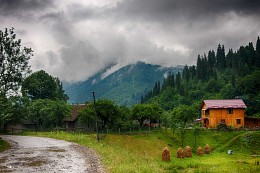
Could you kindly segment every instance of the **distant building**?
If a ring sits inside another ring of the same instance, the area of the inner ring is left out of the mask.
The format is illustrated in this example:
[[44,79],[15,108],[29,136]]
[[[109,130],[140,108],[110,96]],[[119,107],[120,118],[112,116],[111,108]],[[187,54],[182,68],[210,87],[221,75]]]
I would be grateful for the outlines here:
[[73,105],[70,115],[70,116],[64,119],[65,127],[66,129],[73,130],[79,126],[78,117],[79,111],[87,107],[87,105],[85,104],[81,104],[77,105]]
[[245,123],[245,119],[244,114],[247,107],[243,101],[242,99],[235,99],[231,100],[204,100],[201,105],[201,118],[202,116],[201,122],[203,127],[210,128],[216,128],[218,124],[225,124],[228,126],[232,126],[233,128],[237,128],[244,127]]

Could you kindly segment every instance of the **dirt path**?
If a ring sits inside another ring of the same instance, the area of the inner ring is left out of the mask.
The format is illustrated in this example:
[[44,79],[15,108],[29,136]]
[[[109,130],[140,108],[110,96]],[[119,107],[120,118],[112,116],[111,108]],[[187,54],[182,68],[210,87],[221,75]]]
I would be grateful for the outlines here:
[[82,173],[105,173],[105,172],[100,163],[100,161],[96,153],[92,150],[88,148],[83,147],[76,144],[60,140],[53,139],[49,138],[38,137],[22,136],[17,136],[3,135],[2,138],[7,141],[12,145],[11,149],[4,152],[0,153],[0,172],[15,172],[19,173],[36,172],[40,172],[57,173],[61,172]]

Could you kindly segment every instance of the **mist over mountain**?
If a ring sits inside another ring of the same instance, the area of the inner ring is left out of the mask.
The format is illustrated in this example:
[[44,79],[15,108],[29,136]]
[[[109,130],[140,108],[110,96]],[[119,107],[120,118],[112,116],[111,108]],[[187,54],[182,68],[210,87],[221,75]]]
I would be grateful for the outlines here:
[[134,64],[130,64],[126,66],[121,68],[113,73],[109,75],[106,74],[107,71],[113,67],[111,66],[106,68],[102,70],[87,80],[82,82],[72,83],[63,82],[63,86],[66,93],[69,97],[69,103],[75,104],[84,103],[88,101],[93,101],[92,93],[94,90],[97,99],[108,99],[113,100],[116,104],[121,105],[130,106],[134,104],[139,103],[141,96],[153,88],[154,83],[159,80],[161,83],[168,73],[175,74],[179,71],[182,71],[183,67],[181,65],[174,67],[165,67],[158,65],[149,64],[142,62],[138,62]]

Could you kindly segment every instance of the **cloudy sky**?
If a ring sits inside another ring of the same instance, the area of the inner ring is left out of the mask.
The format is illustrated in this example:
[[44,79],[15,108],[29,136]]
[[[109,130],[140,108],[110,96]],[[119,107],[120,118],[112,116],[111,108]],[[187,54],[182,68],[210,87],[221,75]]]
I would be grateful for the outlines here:
[[173,66],[181,64],[185,64],[192,65],[196,63],[197,55],[205,53],[212,49],[216,50],[218,44],[224,44],[226,49],[231,48],[237,50],[240,45],[245,45],[252,41],[255,44],[257,36],[260,36],[260,1],[256,0],[80,0],[0,0],[0,29],[2,29],[14,27],[18,38],[21,38],[24,46],[31,47],[34,51],[34,55],[30,61],[33,71],[42,69],[54,76],[58,76],[61,80],[72,81],[81,81],[86,79],[100,70],[109,65],[113,65],[110,71],[111,72],[125,65],[139,61],[167,66]]

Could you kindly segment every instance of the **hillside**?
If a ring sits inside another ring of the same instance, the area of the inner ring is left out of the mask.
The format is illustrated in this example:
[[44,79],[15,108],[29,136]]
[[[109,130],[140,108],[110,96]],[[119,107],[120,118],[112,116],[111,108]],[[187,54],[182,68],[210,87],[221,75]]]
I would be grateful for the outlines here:
[[171,67],[164,67],[157,65],[147,64],[143,62],[138,62],[135,64],[131,64],[121,68],[113,73],[102,79],[103,74],[111,67],[106,68],[87,80],[82,82],[69,84],[70,83],[63,82],[65,92],[69,97],[69,102],[75,104],[93,100],[92,95],[92,91],[95,91],[97,99],[108,99],[113,100],[116,104],[121,105],[130,106],[140,102],[141,95],[152,89],[154,83],[158,80],[162,82],[165,76],[170,73],[175,74],[183,69],[183,66]]
[[260,39],[258,36],[255,47],[252,42],[245,46],[241,46],[236,52],[231,49],[226,53],[224,45],[218,45],[217,50],[209,50],[208,54],[198,55],[196,66],[189,66],[185,65],[182,72],[175,75],[170,75],[166,77],[161,87],[158,87],[146,93],[142,98],[142,103],[159,103],[162,108],[166,110],[171,110],[181,105],[190,105],[198,109],[203,99],[231,99],[238,98],[243,99],[247,106],[246,113],[247,116],[251,116],[260,117],[260,94],[259,90],[260,86]]

